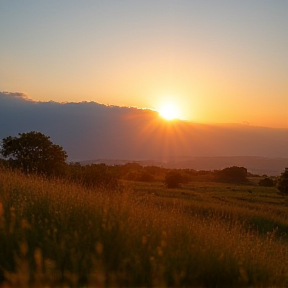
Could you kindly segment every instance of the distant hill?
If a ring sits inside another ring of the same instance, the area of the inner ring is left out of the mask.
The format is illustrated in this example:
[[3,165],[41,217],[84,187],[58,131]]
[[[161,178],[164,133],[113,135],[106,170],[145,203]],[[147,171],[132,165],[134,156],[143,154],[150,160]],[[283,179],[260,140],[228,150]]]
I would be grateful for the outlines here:
[[107,165],[123,165],[129,162],[135,162],[143,166],[156,166],[168,168],[185,168],[199,170],[217,170],[222,169],[227,167],[236,166],[243,167],[247,168],[248,172],[259,175],[263,175],[276,176],[280,175],[288,165],[288,158],[278,158],[256,157],[238,156],[240,157],[179,157],[178,159],[170,160],[168,159],[164,162],[155,160],[135,161],[124,160],[102,159],[83,161],[79,162],[83,165],[96,164],[104,163]]
[[20,132],[39,131],[50,136],[52,141],[64,147],[68,154],[68,161],[82,161],[90,159],[124,159],[128,161],[155,161],[166,165],[186,167],[197,169],[216,169],[231,165],[241,165],[246,163],[257,173],[268,171],[276,174],[288,164],[284,158],[288,158],[288,129],[279,129],[238,124],[204,124],[179,121],[166,122],[160,118],[156,111],[127,107],[107,106],[92,102],[70,103],[46,102],[38,102],[30,100],[23,94],[3,92],[0,95],[0,139]]

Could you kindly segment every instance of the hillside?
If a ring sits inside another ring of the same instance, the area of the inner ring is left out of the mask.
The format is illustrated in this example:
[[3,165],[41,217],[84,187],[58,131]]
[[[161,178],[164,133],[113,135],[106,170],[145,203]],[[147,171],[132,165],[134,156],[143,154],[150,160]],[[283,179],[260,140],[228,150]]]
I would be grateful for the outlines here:
[[280,195],[275,187],[266,188],[257,186],[252,183],[244,185],[193,181],[177,189],[167,189],[161,182],[148,183],[132,182],[123,184],[123,188],[119,190],[88,189],[65,181],[50,181],[32,176],[28,177],[9,171],[0,170],[0,245],[1,249],[0,266],[0,286],[9,288],[28,287],[185,287],[286,287],[288,283],[287,275],[287,234],[288,230],[287,217],[287,196]]

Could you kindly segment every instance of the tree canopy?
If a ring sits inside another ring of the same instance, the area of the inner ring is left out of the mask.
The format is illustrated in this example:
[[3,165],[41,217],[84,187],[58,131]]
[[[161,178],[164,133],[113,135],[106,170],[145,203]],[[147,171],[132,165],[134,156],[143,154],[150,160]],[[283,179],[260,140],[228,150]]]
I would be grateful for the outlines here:
[[50,141],[50,137],[38,132],[33,131],[28,133],[18,133],[19,136],[17,137],[8,136],[2,140],[0,148],[0,154],[6,159],[8,159],[8,161],[11,166],[19,169],[25,173],[31,173],[44,174],[49,175],[54,174],[60,171],[65,163],[67,157],[67,153],[61,146],[54,144]]
[[224,169],[217,172],[216,173],[216,179],[220,180],[218,181],[231,182],[246,182],[247,180],[247,169],[243,167],[242,167],[232,166],[234,167],[229,167]]
[[288,170],[286,167],[285,172],[282,173],[279,179],[277,187],[279,191],[283,193],[288,194]]
[[171,171],[166,174],[165,179],[164,181],[168,189],[169,188],[178,188],[180,183],[183,181],[182,176],[181,174],[175,171]]
[[270,177],[265,177],[265,178],[260,180],[259,182],[259,186],[267,187],[271,187],[275,186],[273,179],[269,178]]

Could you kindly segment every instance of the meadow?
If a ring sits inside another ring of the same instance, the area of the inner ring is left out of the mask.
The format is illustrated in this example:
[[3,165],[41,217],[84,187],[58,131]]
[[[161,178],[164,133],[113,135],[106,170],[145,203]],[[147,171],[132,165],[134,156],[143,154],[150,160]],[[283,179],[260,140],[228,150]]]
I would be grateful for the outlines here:
[[0,288],[19,287],[283,287],[288,285],[288,197],[278,193],[276,187],[260,187],[254,179],[246,184],[221,183],[195,180],[184,184],[178,189],[167,189],[160,180],[150,183],[127,181],[121,181],[121,187],[112,190],[101,188],[90,188],[65,180],[49,180],[34,176],[26,176],[19,173],[1,169],[0,176]]

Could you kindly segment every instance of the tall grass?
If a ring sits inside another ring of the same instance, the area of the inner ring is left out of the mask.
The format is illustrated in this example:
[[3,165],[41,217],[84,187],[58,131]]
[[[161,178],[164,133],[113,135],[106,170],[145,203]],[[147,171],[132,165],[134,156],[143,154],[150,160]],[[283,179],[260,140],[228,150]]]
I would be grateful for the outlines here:
[[189,211],[180,198],[168,203],[152,195],[146,195],[139,197],[128,188],[121,191],[90,190],[74,184],[56,180],[50,181],[38,178],[0,170],[0,279],[1,287],[167,287],[246,287],[284,286],[288,284],[288,252],[287,243],[277,237],[277,230],[272,231],[265,235],[249,228],[241,218],[231,215],[229,222],[220,214],[200,213],[192,198]]

